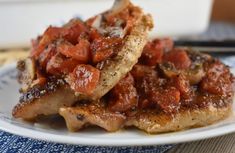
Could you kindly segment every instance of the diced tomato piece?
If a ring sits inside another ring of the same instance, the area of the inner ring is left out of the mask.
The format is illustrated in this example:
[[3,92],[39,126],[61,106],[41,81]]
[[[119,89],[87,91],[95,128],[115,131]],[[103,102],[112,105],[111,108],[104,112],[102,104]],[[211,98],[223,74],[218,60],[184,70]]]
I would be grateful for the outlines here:
[[44,33],[41,40],[40,41],[40,45],[42,45],[42,44],[46,46],[47,45],[52,42],[52,41],[56,39],[60,36],[61,32],[61,31],[64,29],[59,27],[55,27],[49,26],[51,27],[48,27],[46,31]]
[[119,81],[119,83],[111,90],[110,94],[109,108],[111,111],[120,112],[125,112],[131,109],[132,108],[137,107],[138,103],[138,99],[137,92],[134,86],[134,80],[130,73],[126,77]]
[[89,65],[88,65],[81,64],[77,66],[72,73],[69,74],[69,79],[68,83],[70,84],[71,88],[77,92],[89,95],[90,94],[91,94],[93,90],[94,90],[98,83],[99,82],[100,72],[99,70]]
[[169,83],[174,86],[174,87],[180,91],[181,95],[181,97],[185,98],[186,99],[190,98],[191,96],[192,98],[192,94],[191,92],[189,80],[187,80],[185,76],[180,74],[180,75],[175,76],[177,77],[172,78],[172,82]]
[[232,77],[230,73],[228,68],[220,62],[219,61],[215,61],[215,62],[209,65],[206,72],[206,75],[202,80],[200,84],[200,88],[204,91],[206,91],[213,94],[217,94],[221,95],[227,93],[232,92],[233,85],[232,84]]
[[88,31],[88,29],[85,24],[81,20],[77,19],[72,19],[63,29],[62,34],[63,38],[70,42],[71,43],[75,45],[78,41],[79,36],[83,33],[87,33]]
[[150,93],[149,97],[151,98],[151,102],[155,103],[156,105],[160,106],[160,107],[163,111],[167,113],[171,113],[177,111],[179,107],[180,103],[180,91],[173,87],[169,87],[169,88],[152,91]]
[[122,39],[120,38],[115,38],[117,37],[112,38],[108,37],[101,37],[103,38],[95,39],[93,42],[91,46],[91,50],[95,52],[95,51],[100,50],[102,50],[118,46],[119,45],[122,43]]
[[40,40],[40,41],[37,48],[33,53],[32,51],[32,56],[34,57],[38,57],[38,56],[45,48],[46,47],[53,41],[58,38],[59,38],[62,30],[62,28],[55,27],[49,26],[51,27],[48,27],[46,31],[44,33],[41,39]]
[[167,51],[172,50],[173,46],[173,41],[171,39],[167,38],[163,39],[156,39],[151,42],[148,42],[144,48],[142,55],[139,61],[140,61],[140,63],[151,66],[155,66],[157,63],[161,63],[163,55],[164,52]]
[[90,55],[90,44],[87,40],[81,39],[77,45],[73,46],[72,44],[63,42],[58,45],[57,47],[59,52],[67,57],[70,57],[79,61],[82,63],[87,63],[89,59]]
[[52,57],[53,56],[55,55],[57,51],[56,50],[56,46],[53,42],[52,44],[49,44],[47,48],[42,52],[40,54],[38,58],[38,61],[40,65],[43,69],[46,68],[47,63]]
[[105,60],[112,55],[113,55],[113,54],[119,45],[121,45],[122,41],[122,39],[120,38],[98,38],[100,39],[95,39],[91,45],[91,50],[93,62],[95,63]]
[[90,38],[92,41],[96,39],[101,39],[102,37],[102,35],[96,30],[98,29],[91,28],[89,36],[90,36]]
[[140,59],[140,63],[151,66],[153,66],[162,61],[163,52],[163,48],[162,48],[161,44],[157,43],[159,44],[154,44],[153,42],[149,42],[144,48],[143,52]]
[[152,68],[148,66],[140,65],[135,65],[131,71],[131,73],[135,80],[135,86],[140,96],[140,99],[144,100],[149,98],[148,96],[148,92],[159,86],[162,82],[160,78],[158,76],[157,72]]
[[62,55],[58,53],[56,55],[51,58],[48,62],[46,67],[46,71],[51,74],[58,75],[63,74],[67,74],[73,71],[75,67],[79,64],[80,64],[80,62],[71,58],[67,58]]
[[163,59],[164,61],[173,63],[177,69],[186,69],[190,67],[191,63],[191,61],[189,57],[186,52],[187,51],[185,51],[181,49],[175,49],[171,51],[164,54]]
[[39,54],[51,43],[57,39],[61,38],[65,39],[71,43],[75,45],[78,41],[79,36],[83,33],[89,32],[87,28],[81,20],[73,19],[75,20],[70,21],[68,24],[63,27],[53,27],[51,26],[47,28],[47,29],[42,36],[38,45],[36,49],[33,50],[32,55],[34,57],[38,57]]
[[174,45],[174,43],[172,39],[170,38],[163,38],[161,39],[157,39],[153,40],[153,43],[157,45],[157,44],[161,44],[159,45],[162,46],[162,47],[164,51],[164,52],[171,51],[173,49]]
[[112,55],[113,55],[114,51],[113,53],[113,49],[112,49],[108,48],[110,49],[100,50],[99,50],[94,53],[93,54],[92,59],[93,63],[97,63],[103,61],[108,58]]
[[136,66],[135,64],[131,71],[132,76],[136,79],[140,79],[144,77],[146,77],[157,78],[158,76],[157,77],[157,72],[151,67],[143,65],[136,64]]

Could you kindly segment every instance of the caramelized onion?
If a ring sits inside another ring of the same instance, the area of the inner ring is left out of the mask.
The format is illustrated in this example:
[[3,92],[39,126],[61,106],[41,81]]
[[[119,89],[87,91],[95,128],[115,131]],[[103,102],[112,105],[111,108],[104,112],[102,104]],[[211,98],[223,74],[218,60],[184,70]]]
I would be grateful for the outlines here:
[[102,17],[101,15],[97,15],[92,23],[91,27],[92,26],[94,28],[99,29],[101,25]]
[[161,69],[163,73],[166,77],[171,78],[176,76],[182,73],[187,78],[185,79],[189,80],[190,84],[193,85],[199,83],[201,81],[205,74],[203,68],[202,64],[195,65],[193,68],[191,68],[184,70],[179,70],[175,68],[173,64],[166,62],[168,63],[159,64],[159,68]]
[[21,84],[22,82],[22,87],[21,89],[23,92],[27,90],[29,86],[33,81],[36,75],[35,65],[35,61],[34,60],[30,58],[26,58],[26,59],[18,61],[17,66],[18,71],[19,69],[18,79]]
[[117,14],[127,7],[130,3],[130,1],[128,0],[115,0],[115,1],[112,8],[111,9],[107,15],[108,16],[113,16]]
[[184,72],[185,77],[189,80],[190,84],[193,85],[199,83],[205,75],[205,72],[204,72],[202,64],[198,64],[200,65],[196,65],[193,69],[190,69]]

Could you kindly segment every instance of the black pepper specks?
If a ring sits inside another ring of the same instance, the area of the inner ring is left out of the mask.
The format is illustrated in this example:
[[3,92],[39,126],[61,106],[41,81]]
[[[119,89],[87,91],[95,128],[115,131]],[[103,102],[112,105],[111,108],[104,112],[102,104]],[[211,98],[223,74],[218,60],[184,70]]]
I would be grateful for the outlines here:
[[57,89],[62,86],[65,85],[65,81],[62,79],[54,77],[49,77],[46,83],[42,86],[35,86],[31,88],[25,93],[24,92],[20,98],[20,102],[23,103],[27,102],[31,102],[35,99],[38,99],[45,95],[49,93],[55,92],[56,90]]

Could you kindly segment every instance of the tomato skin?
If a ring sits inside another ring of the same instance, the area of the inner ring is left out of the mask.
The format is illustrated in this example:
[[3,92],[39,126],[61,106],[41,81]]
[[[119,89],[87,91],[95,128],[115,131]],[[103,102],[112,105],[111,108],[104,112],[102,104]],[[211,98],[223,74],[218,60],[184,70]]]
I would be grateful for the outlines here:
[[62,28],[55,27],[49,26],[51,27],[48,27],[42,36],[37,46],[33,51],[32,53],[31,51],[31,56],[37,58],[38,58],[39,55],[45,48],[46,47],[53,41],[60,37],[60,33],[62,29]]
[[184,75],[180,74],[181,75],[178,75],[172,78],[172,80],[170,82],[171,87],[172,85],[177,89],[179,90],[182,98],[187,99],[192,98],[192,93],[190,88],[190,84],[189,82]]
[[118,112],[125,112],[129,110],[138,106],[138,97],[137,92],[134,86],[134,79],[131,74],[128,74],[126,77],[119,81],[119,82],[110,92],[110,98],[108,107],[111,111]]
[[64,27],[55,27],[49,26],[44,33],[41,38],[37,46],[34,45],[35,47],[31,53],[31,56],[37,58],[42,51],[51,43],[56,40],[60,38],[64,39],[68,41],[73,44],[76,44],[78,41],[79,36],[83,33],[85,33],[89,30],[87,28],[82,21],[78,20],[72,20]]
[[62,38],[63,38],[71,43],[75,45],[77,43],[78,43],[79,38],[81,34],[86,33],[88,32],[88,28],[86,26],[81,20],[77,19],[72,19],[64,28],[63,26],[63,30],[61,32]]
[[46,69],[47,73],[55,75],[67,74],[73,71],[75,67],[79,64],[80,64],[80,62],[71,58],[67,58],[62,55],[58,53],[50,59],[47,64]]
[[189,68],[191,64],[191,60],[187,54],[185,50],[179,49],[175,49],[171,51],[164,54],[163,59],[163,61],[168,62],[170,62],[174,64],[177,69],[185,69]]
[[156,44],[148,43],[144,48],[143,52],[140,59],[140,63],[151,66],[155,66],[156,64],[161,62],[162,60],[163,52],[163,48],[159,45],[161,44],[154,45]]
[[148,42],[144,48],[143,52],[139,61],[140,61],[140,63],[151,66],[155,66],[157,63],[161,63],[162,62],[162,58],[165,51],[169,51],[172,50],[173,46],[174,45],[172,40],[168,38],[164,38],[166,39],[156,39],[150,42]]
[[164,38],[160,39],[156,39],[153,41],[155,44],[160,43],[163,48],[164,52],[166,52],[171,51],[174,47],[174,41],[170,38]]
[[75,45],[75,46],[69,43],[65,43],[65,42],[60,43],[57,47],[58,48],[58,52],[59,52],[67,57],[70,57],[76,60],[81,62],[82,63],[87,63],[89,61],[90,53],[90,44],[87,40],[81,39],[78,44]]
[[92,28],[90,31],[89,35],[91,40],[93,41],[97,39],[101,39],[103,36],[99,33],[97,29]]
[[121,44],[122,43],[122,39],[120,38],[115,38],[105,37],[101,37],[103,38],[95,39],[93,42],[91,46],[91,50],[95,52],[96,51],[98,50],[102,50],[115,47]]
[[38,61],[41,67],[45,69],[48,61],[55,55],[57,51],[56,50],[56,45],[54,44],[49,44],[47,48],[42,52],[39,54]]
[[76,66],[72,73],[70,73],[68,78],[68,82],[72,89],[76,91],[77,92],[87,95],[91,94],[93,90],[94,90],[98,83],[99,82],[100,72],[99,70],[91,66],[91,65],[80,64]]
[[159,106],[164,112],[169,113],[175,112],[178,108],[180,104],[180,91],[173,87],[169,87],[161,90],[159,90],[151,91],[149,97],[150,95],[150,101],[155,104]]
[[233,79],[231,78],[233,78],[229,71],[229,69],[219,61],[214,61],[214,62],[208,65],[206,69],[206,75],[202,80],[200,83],[200,88],[203,92],[204,91],[214,94],[222,95],[228,93],[232,93],[233,89],[233,84],[232,86]]
[[92,59],[93,63],[97,63],[105,60],[112,56],[114,52],[113,49],[106,49],[104,50],[99,50],[94,53],[93,54]]
[[121,38],[105,38],[103,37],[101,38],[96,39],[92,42],[91,47],[92,59],[93,63],[95,63],[100,62],[105,60],[114,54],[115,50],[115,48],[117,48],[120,44],[121,46],[122,40]]
[[[178,110],[180,103],[181,94],[179,90],[168,80],[164,78],[161,78],[153,68],[149,66],[141,65],[135,65],[132,70],[131,73],[133,75],[135,82],[135,86],[137,90],[139,98],[138,104],[141,109],[154,109],[159,108],[165,112],[168,113],[172,113]],[[169,85],[167,84],[170,83]]]

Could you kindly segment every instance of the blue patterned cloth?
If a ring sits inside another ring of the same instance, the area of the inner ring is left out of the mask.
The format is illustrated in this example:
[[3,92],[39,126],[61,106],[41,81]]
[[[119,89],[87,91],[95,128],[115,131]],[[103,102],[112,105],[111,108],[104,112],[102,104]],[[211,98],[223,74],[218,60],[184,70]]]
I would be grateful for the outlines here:
[[149,146],[129,147],[111,147],[91,146],[70,145],[64,144],[54,143],[43,141],[36,140],[29,138],[18,136],[1,131],[0,132],[0,152],[3,153],[52,153],[56,152],[73,153],[106,153],[104,152],[113,153],[120,153],[118,152],[127,153],[142,153],[146,152],[151,153],[162,153],[171,148],[172,146],[173,145],[153,146]]

